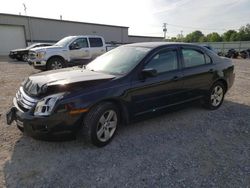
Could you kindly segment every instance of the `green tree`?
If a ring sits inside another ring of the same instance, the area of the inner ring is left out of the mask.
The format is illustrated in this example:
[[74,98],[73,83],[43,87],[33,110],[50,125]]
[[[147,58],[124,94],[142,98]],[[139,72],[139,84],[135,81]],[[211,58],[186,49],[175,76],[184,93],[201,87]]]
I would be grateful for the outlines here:
[[195,31],[191,33],[186,36],[185,41],[186,42],[199,42],[202,37],[204,37],[204,34],[200,31]]
[[250,39],[250,24],[245,25],[247,26],[243,26],[239,29],[238,38],[239,40],[244,41],[249,41]]
[[234,30],[229,30],[225,32],[222,36],[223,41],[227,42],[230,41],[231,41],[231,36],[232,34],[234,39],[235,38],[237,34],[238,33]]
[[239,34],[240,33],[235,32],[237,33],[232,33],[230,37],[230,40],[228,41],[240,41],[241,40]]
[[207,37],[206,37],[208,42],[221,42],[222,40],[221,36],[216,32],[214,32],[209,34],[208,33]]

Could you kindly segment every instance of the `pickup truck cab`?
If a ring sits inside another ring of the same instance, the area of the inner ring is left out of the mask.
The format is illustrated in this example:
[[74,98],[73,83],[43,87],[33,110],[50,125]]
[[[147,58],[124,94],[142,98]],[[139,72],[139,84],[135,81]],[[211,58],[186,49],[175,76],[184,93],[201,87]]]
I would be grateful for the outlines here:
[[35,48],[29,51],[29,58],[28,60],[29,64],[34,66],[34,68],[42,70],[49,70],[58,69],[75,65],[83,64],[87,64],[98,56],[106,52],[106,47],[105,42],[103,37],[99,36],[89,36],[86,35],[82,36],[69,36],[62,39],[52,46]]

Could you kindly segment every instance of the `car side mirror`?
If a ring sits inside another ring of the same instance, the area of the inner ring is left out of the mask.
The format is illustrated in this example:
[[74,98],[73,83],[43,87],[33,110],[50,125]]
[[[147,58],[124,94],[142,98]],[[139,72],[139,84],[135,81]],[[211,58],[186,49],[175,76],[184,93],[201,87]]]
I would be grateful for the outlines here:
[[154,77],[157,76],[157,70],[152,68],[146,68],[141,71],[143,72],[141,72],[144,78],[150,77]]
[[73,42],[70,46],[70,50],[74,50],[82,48],[78,45],[78,44],[74,42],[74,44]]

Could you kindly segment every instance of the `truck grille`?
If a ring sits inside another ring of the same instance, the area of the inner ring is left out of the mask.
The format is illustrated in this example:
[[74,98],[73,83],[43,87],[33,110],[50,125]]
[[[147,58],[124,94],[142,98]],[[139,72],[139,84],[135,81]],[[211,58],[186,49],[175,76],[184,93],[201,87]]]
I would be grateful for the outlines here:
[[23,111],[27,111],[31,109],[31,108],[35,106],[38,100],[33,98],[32,98],[25,93],[22,86],[21,88],[20,86],[20,88],[16,94],[16,99],[18,107],[22,109]]
[[31,60],[37,59],[36,58],[36,52],[32,51],[29,51],[28,57],[29,56],[28,58]]

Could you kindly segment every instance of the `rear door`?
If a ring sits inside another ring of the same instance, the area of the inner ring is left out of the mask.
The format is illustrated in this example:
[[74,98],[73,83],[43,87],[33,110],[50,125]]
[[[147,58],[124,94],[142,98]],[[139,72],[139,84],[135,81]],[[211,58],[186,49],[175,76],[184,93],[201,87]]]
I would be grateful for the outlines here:
[[133,80],[131,85],[132,89],[130,92],[131,98],[133,105],[132,109],[135,116],[154,111],[164,108],[179,101],[180,100],[179,95],[181,94],[182,82],[181,77],[183,76],[179,67],[179,58],[177,49],[174,48],[168,49],[164,49],[157,52],[147,61],[145,65],[142,69],[153,69],[157,70],[157,76],[153,77],[149,77],[144,79],[137,78],[137,77]]
[[213,63],[211,57],[208,56],[204,51],[197,47],[183,47],[181,48],[182,60],[182,64],[183,80],[184,80],[183,84],[183,88],[186,94],[185,96],[187,99],[196,98],[200,97],[200,96],[204,95],[211,85],[215,72]]
[[73,41],[69,46],[69,52],[70,60],[75,60],[90,59],[91,57],[89,46],[87,38],[83,37],[82,38],[78,38]]
[[103,39],[100,37],[89,37],[88,40],[89,38],[89,42],[91,50],[91,55],[92,57],[90,58],[94,59],[98,56],[104,53],[105,53],[105,45]]

